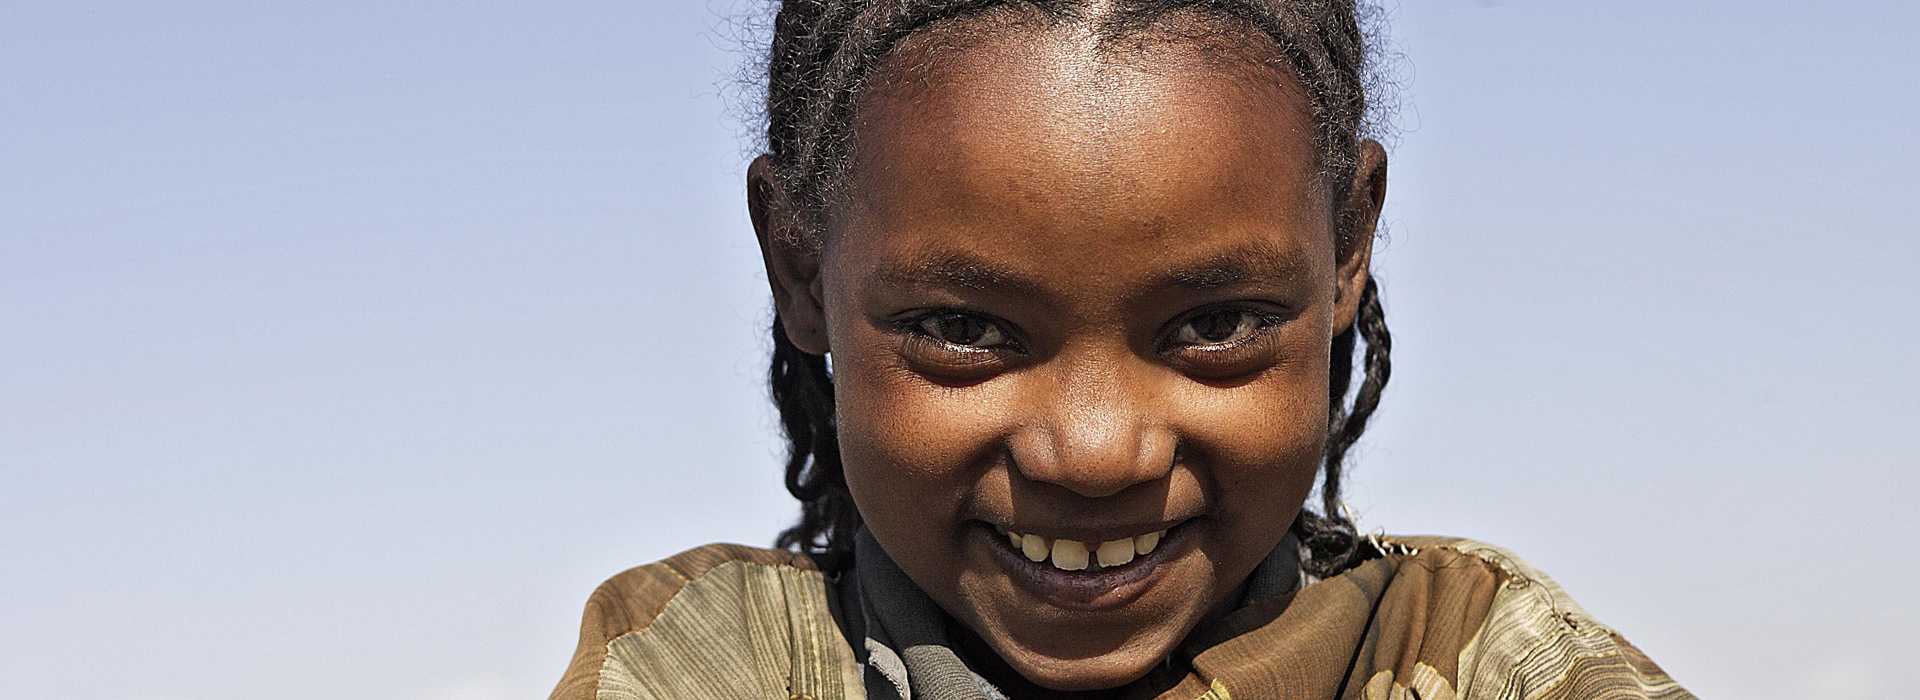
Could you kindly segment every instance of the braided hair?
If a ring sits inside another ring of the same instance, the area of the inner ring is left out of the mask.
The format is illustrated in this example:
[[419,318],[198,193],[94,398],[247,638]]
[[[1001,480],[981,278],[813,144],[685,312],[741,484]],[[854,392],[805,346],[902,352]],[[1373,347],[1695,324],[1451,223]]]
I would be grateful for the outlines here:
[[[780,0],[767,64],[766,137],[773,185],[794,216],[779,229],[813,246],[824,233],[827,212],[844,198],[844,177],[851,161],[853,111],[875,70],[901,42],[938,24],[944,29],[995,13],[1022,13],[1046,23],[1086,22],[1106,39],[1137,34],[1177,11],[1266,37],[1309,95],[1321,172],[1337,203],[1345,201],[1369,129],[1367,87],[1372,77],[1365,28],[1376,11],[1353,0]],[[837,438],[833,383],[825,358],[802,351],[790,341],[777,314],[772,324],[771,392],[788,442],[785,487],[803,504],[800,521],[778,535],[776,546],[806,551],[831,569],[849,563],[854,533],[862,522],[844,477]],[[1336,574],[1369,555],[1340,499],[1345,459],[1375,411],[1390,374],[1390,339],[1376,281],[1367,281],[1354,325],[1332,340],[1329,403],[1330,434],[1323,458],[1320,511],[1304,507],[1291,527],[1305,550],[1304,568],[1316,577]],[[1363,215],[1343,210],[1335,216],[1341,254],[1352,249]],[[1349,404],[1356,353],[1364,342],[1360,383]]]

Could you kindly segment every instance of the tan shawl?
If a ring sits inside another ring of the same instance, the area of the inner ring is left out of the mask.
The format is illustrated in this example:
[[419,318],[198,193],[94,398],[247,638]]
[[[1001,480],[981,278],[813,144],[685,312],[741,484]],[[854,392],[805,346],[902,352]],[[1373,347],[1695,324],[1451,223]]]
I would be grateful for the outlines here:
[[[1256,601],[1191,634],[1184,648],[1185,674],[1160,699],[1221,700],[1268,698],[1527,698],[1689,698],[1693,697],[1617,633],[1587,616],[1552,580],[1504,550],[1465,539],[1399,536],[1376,541],[1382,556],[1277,600]],[[863,675],[868,652],[849,643],[837,618],[828,580],[804,555],[732,545],[710,545],[619,574],[602,585],[588,601],[578,650],[552,698],[559,700],[659,698],[805,698],[817,700],[869,697]]]

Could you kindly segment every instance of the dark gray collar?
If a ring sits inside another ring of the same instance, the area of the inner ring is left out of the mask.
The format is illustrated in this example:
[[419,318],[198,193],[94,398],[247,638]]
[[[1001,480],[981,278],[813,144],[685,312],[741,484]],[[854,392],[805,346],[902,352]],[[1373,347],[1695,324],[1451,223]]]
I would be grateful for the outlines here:
[[[868,697],[872,700],[1006,700],[1006,696],[964,663],[947,632],[949,618],[898,566],[864,528],[856,534],[854,566],[839,577],[843,629],[856,648]],[[1289,534],[1248,579],[1240,606],[1291,594],[1302,585],[1297,540]]]

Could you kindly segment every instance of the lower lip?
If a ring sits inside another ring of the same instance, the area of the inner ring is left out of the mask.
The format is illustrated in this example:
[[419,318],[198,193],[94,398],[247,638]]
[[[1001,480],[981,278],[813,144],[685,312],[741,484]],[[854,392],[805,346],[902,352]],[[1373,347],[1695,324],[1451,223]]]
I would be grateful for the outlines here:
[[1078,611],[1101,611],[1125,606],[1145,593],[1157,579],[1158,575],[1185,543],[1183,524],[1168,531],[1154,551],[1120,567],[1096,571],[1069,572],[1055,568],[1045,561],[1035,563],[1006,545],[1006,536],[985,525],[979,528],[991,555],[1017,585],[1030,594],[1056,607]]

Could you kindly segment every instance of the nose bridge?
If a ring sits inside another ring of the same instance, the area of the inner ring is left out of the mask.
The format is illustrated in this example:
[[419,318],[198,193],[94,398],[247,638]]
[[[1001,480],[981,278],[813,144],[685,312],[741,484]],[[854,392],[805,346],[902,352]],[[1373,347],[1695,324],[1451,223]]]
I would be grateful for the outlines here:
[[1087,497],[1108,497],[1133,485],[1163,477],[1171,468],[1174,438],[1154,412],[1154,399],[1150,380],[1124,362],[1090,360],[1062,363],[1052,378],[1053,389],[1028,427],[1026,439],[1014,441],[1015,462],[1027,478],[1061,486]]

